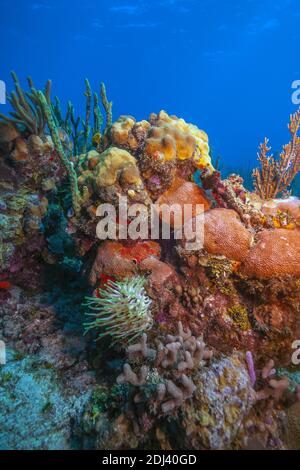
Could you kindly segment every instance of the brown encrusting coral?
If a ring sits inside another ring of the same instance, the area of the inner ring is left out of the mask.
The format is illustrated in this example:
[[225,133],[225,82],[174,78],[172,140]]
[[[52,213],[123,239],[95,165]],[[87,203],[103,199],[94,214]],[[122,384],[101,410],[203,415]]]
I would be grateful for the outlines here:
[[[267,449],[295,448],[299,442],[298,416],[299,380],[296,366],[290,367],[294,340],[300,338],[300,204],[297,198],[275,198],[285,195],[299,168],[299,112],[290,119],[291,143],[285,146],[278,162],[268,155],[267,140],[261,147],[262,171],[255,171],[256,193],[247,190],[241,177],[234,173],[225,179],[212,167],[207,133],[163,110],[138,123],[132,116],[121,116],[113,123],[111,106],[103,85],[100,92],[107,121],[103,130],[98,94],[93,94],[87,79],[85,84],[86,110],[85,119],[76,118],[71,102],[64,119],[58,99],[51,101],[49,84],[45,93],[35,90],[31,81],[31,95],[25,95],[15,75],[16,93],[11,95],[14,116],[3,118],[0,123],[0,336],[19,354],[37,354],[36,367],[45,379],[45,368],[51,369],[51,378],[86,400],[78,411],[74,404],[67,427],[83,448],[232,449],[262,448]],[[99,205],[111,208],[116,217],[113,232],[106,240],[99,239]],[[202,223],[204,239],[202,246],[187,246],[187,236],[177,238],[178,229],[199,227]],[[154,237],[151,224],[154,206],[173,206],[174,213],[159,212],[159,218],[171,236],[165,240],[161,226]],[[147,221],[147,231],[140,230],[134,239],[123,234]],[[43,411],[34,409],[35,421],[53,406],[45,402]],[[182,212],[187,203],[191,209],[189,220],[183,219]],[[49,427],[56,426],[55,416],[49,412]],[[122,210],[119,200],[126,200],[128,212]],[[88,333],[79,341],[84,326]],[[88,321],[81,321],[84,313],[89,314]],[[136,203],[139,209],[137,214],[131,211]],[[13,412],[7,406],[3,416]],[[5,420],[5,436],[10,434]],[[39,436],[39,430],[33,429],[33,436]],[[5,382],[0,370],[0,384]],[[195,176],[200,171],[200,184]]]

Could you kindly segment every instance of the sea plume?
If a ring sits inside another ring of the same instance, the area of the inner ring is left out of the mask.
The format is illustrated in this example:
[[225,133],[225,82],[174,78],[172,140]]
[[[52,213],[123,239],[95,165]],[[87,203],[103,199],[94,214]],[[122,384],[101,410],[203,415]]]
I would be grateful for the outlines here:
[[253,170],[253,184],[256,192],[263,200],[275,198],[279,195],[288,193],[290,186],[300,169],[300,138],[298,132],[300,125],[300,107],[297,112],[290,116],[290,120],[288,127],[291,134],[291,141],[284,146],[277,161],[272,155],[268,155],[271,149],[268,145],[269,140],[266,138],[260,146],[258,157],[261,167]]

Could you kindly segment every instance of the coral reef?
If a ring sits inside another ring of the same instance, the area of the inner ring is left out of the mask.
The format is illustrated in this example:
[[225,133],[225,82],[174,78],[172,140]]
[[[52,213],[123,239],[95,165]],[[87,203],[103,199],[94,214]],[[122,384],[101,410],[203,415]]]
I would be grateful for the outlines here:
[[[134,117],[122,115],[114,123],[111,104],[102,83],[99,96],[85,80],[85,117],[77,116],[70,101],[64,114],[58,98],[51,99],[49,81],[44,91],[37,90],[30,78],[27,94],[13,73],[16,91],[10,95],[12,114],[0,118],[0,340],[6,343],[8,354],[7,363],[0,372],[1,448],[171,449],[299,449],[299,369],[292,363],[293,344],[300,336],[300,204],[297,198],[288,195],[290,185],[299,168],[299,111],[288,124],[293,139],[283,150],[278,161],[268,155],[268,141],[261,146],[260,160],[263,168],[255,172],[256,193],[247,190],[241,177],[234,173],[225,178],[212,165],[207,134],[194,125],[162,111],[138,122]],[[110,205],[115,215],[114,235],[103,240],[98,237],[100,204]],[[186,226],[199,227],[199,222],[204,235],[203,246],[187,247]],[[135,238],[123,236],[134,222],[137,226],[147,221],[147,231],[140,230]],[[153,206],[159,209],[160,228],[154,237],[152,231]],[[183,217],[183,210],[189,203],[191,210],[188,221]],[[133,213],[134,203],[139,207],[138,224]],[[162,206],[173,206],[173,213],[163,213]],[[169,230],[170,238],[164,239],[162,226]],[[125,198],[128,210],[123,212],[120,203]],[[176,236],[182,228],[185,234],[182,239]],[[105,112],[105,124],[100,109],[101,102]],[[34,404],[29,398],[34,387]]]

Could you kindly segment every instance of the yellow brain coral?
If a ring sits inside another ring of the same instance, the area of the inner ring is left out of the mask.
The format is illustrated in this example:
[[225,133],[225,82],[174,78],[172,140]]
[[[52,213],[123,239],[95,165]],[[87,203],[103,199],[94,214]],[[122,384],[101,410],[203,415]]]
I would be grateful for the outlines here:
[[144,120],[137,122],[134,117],[125,115],[120,116],[117,121],[112,124],[109,135],[109,142],[112,146],[124,148],[135,155],[138,154],[141,158],[141,151],[151,162],[161,164],[177,161],[191,160],[200,170],[206,168],[212,171],[213,169],[209,152],[210,152],[207,134],[196,126],[188,123],[182,119],[175,116],[169,116],[165,111],[161,111],[157,114],[151,113],[148,121]]
[[180,119],[175,116],[169,116],[165,111],[161,111],[158,115],[152,113],[149,120],[152,125],[149,131],[145,146],[145,152],[150,158],[164,162],[170,161],[175,159],[182,160],[193,159],[198,167],[202,169],[205,168],[213,169],[209,153],[208,137],[206,133],[195,126],[196,125],[186,123],[183,119]]
[[139,147],[141,143],[141,141],[145,140],[148,131],[150,127],[150,123],[144,120],[140,122],[136,122],[135,118],[131,116],[122,115],[112,126],[110,131],[110,135],[111,139],[113,145],[118,146],[125,147],[132,151],[136,151]]
[[136,163],[136,159],[125,150],[120,149],[115,147],[110,147],[104,152],[100,155],[100,160],[96,168],[96,181],[98,187],[105,187],[110,186],[115,184],[118,178],[118,176],[121,172],[128,177],[130,183],[141,184],[142,186],[142,183]]

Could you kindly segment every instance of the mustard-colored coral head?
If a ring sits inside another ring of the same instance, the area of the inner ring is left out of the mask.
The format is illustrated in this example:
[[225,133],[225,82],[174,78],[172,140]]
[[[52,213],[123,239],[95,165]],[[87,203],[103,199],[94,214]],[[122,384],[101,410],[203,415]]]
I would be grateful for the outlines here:
[[132,151],[136,151],[141,143],[141,140],[145,139],[149,128],[150,128],[150,124],[145,120],[137,122],[133,116],[122,115],[112,126],[110,132],[112,145],[120,147],[125,147]]
[[141,184],[140,176],[138,170],[135,170],[136,166],[136,159],[130,154],[125,150],[120,149],[115,147],[110,147],[104,152],[100,156],[100,160],[96,168],[96,178],[97,186],[101,188],[114,185],[118,178],[119,173],[124,170],[129,168],[129,167],[133,169],[132,174],[132,178],[131,183]]
[[152,125],[147,137],[145,148],[145,152],[151,159],[166,162],[177,159],[182,161],[187,160],[194,160],[196,168],[203,169],[214,170],[209,153],[208,135],[196,126],[174,116],[170,116],[163,110],[158,114],[151,114],[149,120]]
[[214,171],[209,153],[210,152],[207,134],[196,126],[188,123],[183,119],[168,114],[163,110],[156,114],[152,113],[147,121],[136,122],[134,118],[130,116],[120,116],[118,120],[111,126],[110,134],[111,144],[114,147],[120,147],[136,154],[141,148],[149,159],[156,163],[161,164],[174,161],[193,161],[196,168]]

